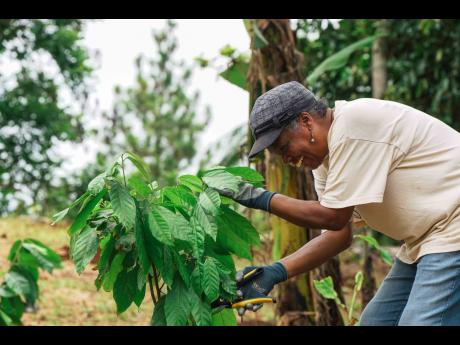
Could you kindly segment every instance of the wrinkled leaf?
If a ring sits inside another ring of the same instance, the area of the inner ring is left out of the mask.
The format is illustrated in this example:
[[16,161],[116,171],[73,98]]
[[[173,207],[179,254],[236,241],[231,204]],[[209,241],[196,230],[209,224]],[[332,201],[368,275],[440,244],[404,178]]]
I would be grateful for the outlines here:
[[109,193],[112,206],[114,213],[118,218],[123,225],[128,229],[130,229],[134,227],[136,215],[136,209],[134,200],[131,196],[126,188],[116,180],[110,181],[110,186]]
[[77,273],[81,274],[85,268],[95,256],[97,252],[98,246],[98,240],[96,230],[92,228],[87,227],[80,233],[73,236],[76,236],[74,244],[71,248],[71,257],[75,264]]

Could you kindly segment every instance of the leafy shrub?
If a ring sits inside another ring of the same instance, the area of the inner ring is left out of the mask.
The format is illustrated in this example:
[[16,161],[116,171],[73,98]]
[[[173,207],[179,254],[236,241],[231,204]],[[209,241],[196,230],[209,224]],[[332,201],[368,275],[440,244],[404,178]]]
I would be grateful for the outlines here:
[[17,325],[22,325],[21,319],[26,307],[33,308],[39,294],[38,280],[39,276],[39,268],[51,273],[53,269],[61,267],[61,259],[59,255],[39,241],[32,239],[26,239],[24,240],[17,240],[12,246],[9,253],[8,258],[11,264],[9,271],[4,275],[4,280],[0,286],[0,326]]
[[[212,309],[211,303],[220,297],[231,300],[236,297],[235,267],[232,255],[251,260],[251,246],[260,244],[259,235],[249,221],[231,208],[232,200],[219,195],[216,189],[231,189],[237,191],[242,181],[260,185],[264,178],[255,171],[246,167],[216,167],[195,175],[179,176],[177,185],[159,188],[141,159],[131,153],[123,153],[115,163],[89,183],[88,190],[71,205],[54,216],[55,223],[63,219],[72,208],[80,207],[78,213],[69,229],[71,257],[79,275],[100,250],[100,255],[96,268],[99,273],[95,283],[98,290],[112,291],[118,313],[124,313],[134,302],[139,308],[144,299],[147,285],[155,307],[152,317],[151,325],[236,325],[236,319],[233,310]],[[137,168],[137,173],[128,177],[125,173],[127,160]]]

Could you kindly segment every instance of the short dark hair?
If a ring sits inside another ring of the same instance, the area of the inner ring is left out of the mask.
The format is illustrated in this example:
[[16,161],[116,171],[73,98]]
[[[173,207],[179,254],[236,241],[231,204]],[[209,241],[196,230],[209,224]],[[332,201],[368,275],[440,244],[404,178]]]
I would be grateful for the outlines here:
[[301,111],[298,115],[298,116],[293,119],[286,127],[286,128],[295,129],[298,127],[298,121],[299,117],[302,112],[307,112],[315,116],[320,118],[324,118],[325,117],[327,112],[328,106],[326,99],[322,98],[322,99],[317,100],[315,105],[311,108],[310,109]]
[[315,105],[312,109],[308,110],[309,113],[313,113],[311,114],[321,118],[326,116],[327,111],[328,107],[327,100],[323,98],[322,98],[318,100],[317,101]]

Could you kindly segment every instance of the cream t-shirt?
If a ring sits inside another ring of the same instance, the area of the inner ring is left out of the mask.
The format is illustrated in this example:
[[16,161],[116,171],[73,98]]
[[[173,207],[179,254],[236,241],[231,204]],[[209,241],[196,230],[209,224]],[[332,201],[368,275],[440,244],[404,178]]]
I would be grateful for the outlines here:
[[372,228],[396,240],[405,241],[396,256],[405,263],[413,263],[426,254],[460,250],[460,133],[434,117],[408,106],[390,101],[363,98],[352,101],[336,101],[333,121],[328,134],[329,153],[321,165],[313,171],[315,187],[321,205],[330,208],[342,208],[355,205],[354,216],[362,219]]

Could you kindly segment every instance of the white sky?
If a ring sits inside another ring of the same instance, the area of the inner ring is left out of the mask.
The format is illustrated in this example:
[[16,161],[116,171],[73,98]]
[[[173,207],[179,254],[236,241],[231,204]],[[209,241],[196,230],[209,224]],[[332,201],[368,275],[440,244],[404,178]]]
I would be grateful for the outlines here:
[[[156,53],[151,30],[165,27],[165,20],[102,20],[88,23],[85,34],[84,44],[91,50],[100,50],[99,67],[94,73],[96,79],[95,88],[90,97],[90,103],[94,107],[98,99],[100,110],[110,110],[113,102],[113,89],[116,84],[125,87],[134,84],[135,72],[134,61],[137,56],[142,53],[146,56],[151,56]],[[232,129],[248,120],[248,110],[249,94],[218,76],[218,72],[210,68],[202,69],[197,67],[193,71],[193,77],[190,87],[190,94],[195,90],[200,90],[199,117],[204,115],[204,104],[208,104],[211,108],[212,118],[211,122],[201,136],[198,146],[198,154],[194,165],[187,171],[182,173],[196,173],[198,159],[210,144]],[[178,47],[175,58],[179,60],[185,60],[186,64],[191,65],[195,57],[202,55],[208,59],[219,55],[219,51],[224,45],[229,44],[241,51],[248,51],[250,42],[242,20],[185,19],[176,21],[177,25],[175,32],[178,42]],[[62,169],[69,171],[79,169],[94,158],[95,149],[88,145],[74,145],[66,144],[61,146],[58,152],[66,159]],[[97,116],[91,116],[92,125],[97,126]]]

